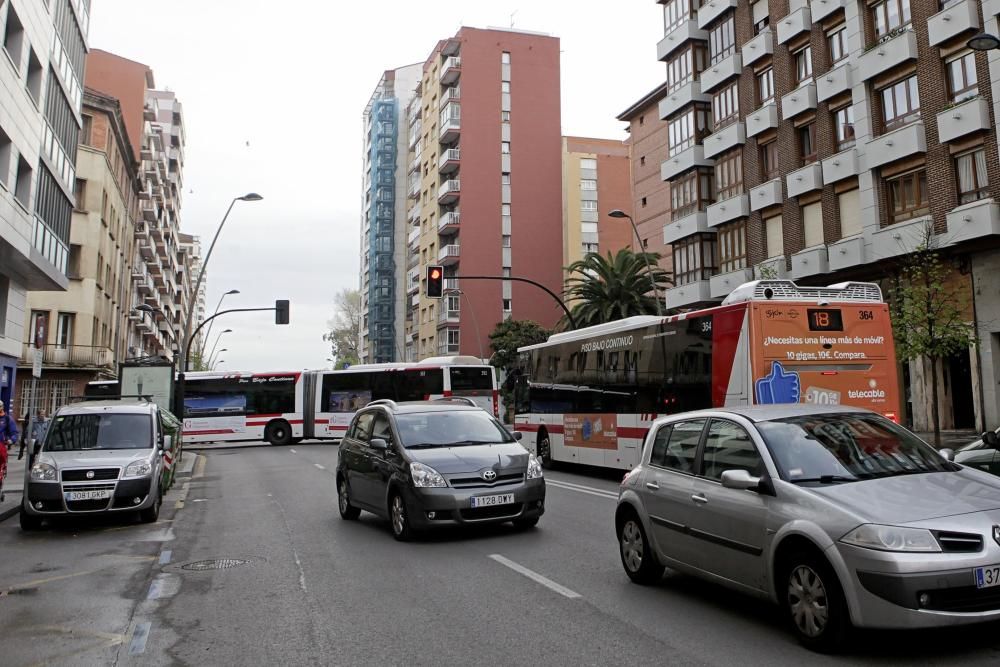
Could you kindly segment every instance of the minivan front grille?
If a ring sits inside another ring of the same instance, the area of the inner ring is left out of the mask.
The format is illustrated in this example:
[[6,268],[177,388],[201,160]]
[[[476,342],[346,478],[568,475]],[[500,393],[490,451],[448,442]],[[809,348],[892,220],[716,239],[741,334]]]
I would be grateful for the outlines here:
[[[62,481],[84,481],[115,480],[119,477],[120,468],[81,468],[81,469],[62,470]],[[93,472],[92,478],[87,476],[88,472]]]
[[935,531],[935,536],[943,552],[950,552],[973,553],[981,551],[983,547],[983,539],[981,535],[946,531]]
[[99,491],[103,490],[108,491],[114,491],[116,487],[116,483],[101,482],[99,483],[89,483],[85,484],[81,483],[71,484],[64,484],[62,489],[66,492],[91,491]]
[[499,486],[514,484],[521,482],[524,478],[524,473],[500,473],[494,481],[488,482],[480,477],[456,477],[449,480],[452,487],[457,488],[493,488]]
[[103,499],[76,501],[67,501],[66,504],[68,510],[72,512],[81,512],[105,510],[110,506],[111,498]]

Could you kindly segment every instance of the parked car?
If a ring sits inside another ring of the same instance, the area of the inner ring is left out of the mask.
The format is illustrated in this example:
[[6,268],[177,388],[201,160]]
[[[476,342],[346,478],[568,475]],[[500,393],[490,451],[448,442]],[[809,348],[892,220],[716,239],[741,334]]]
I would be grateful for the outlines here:
[[394,538],[405,542],[420,531],[437,526],[511,521],[522,529],[536,525],[544,510],[545,485],[539,461],[517,442],[519,434],[511,434],[490,414],[461,400],[396,403],[390,400],[374,401],[356,414],[341,442],[336,479],[340,517],[352,521],[364,510],[390,520]]
[[998,440],[1000,440],[1000,429],[984,433],[982,437],[974,442],[955,450],[954,455],[955,462],[972,467],[1000,476],[1000,451],[998,451]]
[[797,636],[808,647],[819,650],[836,649],[851,625],[874,628],[920,628],[966,624],[1000,619],[1000,479],[951,462],[907,430],[877,414],[856,409],[791,404],[699,411],[656,419],[646,439],[641,464],[623,480],[615,520],[622,564],[632,581],[647,584],[659,581],[665,566],[782,604]]
[[110,400],[77,403],[61,408],[52,419],[44,440],[34,444],[25,474],[25,490],[20,511],[20,523],[23,530],[37,530],[45,519],[99,513],[134,513],[144,522],[156,522],[163,496],[173,481],[173,461],[179,460],[181,452],[180,423],[172,414],[147,401]]

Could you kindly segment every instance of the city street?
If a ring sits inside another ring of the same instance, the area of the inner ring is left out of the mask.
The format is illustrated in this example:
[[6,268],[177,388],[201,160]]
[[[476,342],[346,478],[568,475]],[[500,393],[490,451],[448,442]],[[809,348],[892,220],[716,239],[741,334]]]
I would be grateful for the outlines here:
[[630,583],[620,567],[612,523],[618,474],[563,471],[548,474],[547,512],[536,529],[520,532],[509,526],[440,532],[415,543],[396,543],[386,523],[365,513],[358,522],[345,522],[337,516],[334,477],[337,446],[303,443],[289,448],[239,447],[187,452],[184,462],[191,470],[168,495],[158,524],[100,520],[22,534],[15,517],[0,524],[0,663],[9,666],[33,665],[440,664],[745,664],[997,664],[1000,636],[996,625],[946,632],[862,633],[844,657],[816,656],[799,647],[771,606],[686,577],[669,574],[659,586],[644,588]]

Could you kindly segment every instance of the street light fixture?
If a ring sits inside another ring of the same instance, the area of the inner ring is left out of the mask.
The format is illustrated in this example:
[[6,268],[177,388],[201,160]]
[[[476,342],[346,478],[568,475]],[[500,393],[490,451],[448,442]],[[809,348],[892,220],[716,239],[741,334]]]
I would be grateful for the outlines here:
[[1000,38],[988,33],[980,33],[971,38],[967,42],[967,46],[972,49],[978,51],[986,51],[1000,49]]
[[655,281],[653,270],[648,255],[644,250],[642,240],[635,222],[631,215],[619,209],[614,209],[608,213],[609,217],[616,218],[627,218],[631,224],[641,252],[646,265],[654,293],[655,299],[657,306],[657,313],[660,317],[663,315],[661,299],[660,293]]
[[[210,361],[212,357],[216,355],[216,349],[223,334],[234,332],[231,328],[228,328],[218,333],[214,343],[211,351],[208,356],[208,361]],[[210,363],[206,365],[209,367],[212,365]]]
[[[204,358],[204,353],[208,338],[214,324],[214,320],[212,320],[208,323],[208,327],[204,334],[200,351],[200,355]],[[240,290],[236,289],[232,289],[224,293],[219,300],[216,308],[212,315],[217,314],[225,297],[231,295],[236,295],[240,294]],[[193,295],[193,298],[197,299],[197,295]]]
[[[219,350],[217,354],[220,355],[224,352],[228,351],[228,349],[226,348],[221,348],[223,349]],[[214,366],[214,364],[210,358],[209,362],[209,366],[210,368]]]

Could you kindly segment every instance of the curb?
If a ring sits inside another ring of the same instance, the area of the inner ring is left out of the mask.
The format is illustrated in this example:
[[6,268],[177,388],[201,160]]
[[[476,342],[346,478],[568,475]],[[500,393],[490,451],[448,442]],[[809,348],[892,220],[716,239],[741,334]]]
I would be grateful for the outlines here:
[[20,509],[20,505],[23,497],[21,491],[11,491],[6,493],[8,501],[16,494],[17,498],[17,502],[13,503],[11,507],[0,510],[0,523],[18,514]]

